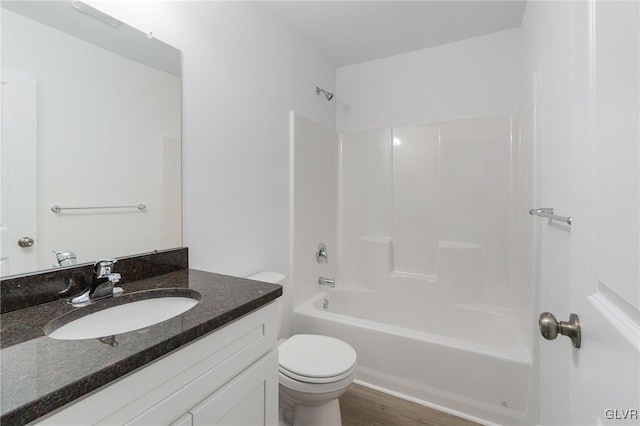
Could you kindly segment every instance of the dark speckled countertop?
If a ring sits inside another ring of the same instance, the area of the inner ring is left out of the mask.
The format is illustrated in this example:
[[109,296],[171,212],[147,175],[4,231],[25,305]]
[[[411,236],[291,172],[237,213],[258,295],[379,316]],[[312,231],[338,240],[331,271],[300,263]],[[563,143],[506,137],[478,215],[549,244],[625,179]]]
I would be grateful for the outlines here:
[[187,312],[156,325],[106,338],[68,341],[52,339],[44,335],[43,328],[52,320],[63,314],[80,308],[74,308],[63,299],[5,313],[1,317],[0,385],[1,425],[25,424],[70,402],[194,340],[231,322],[279,297],[282,293],[281,286],[189,269],[183,269],[162,275],[122,284],[125,294],[152,289],[185,288],[197,291],[201,296],[199,303]]

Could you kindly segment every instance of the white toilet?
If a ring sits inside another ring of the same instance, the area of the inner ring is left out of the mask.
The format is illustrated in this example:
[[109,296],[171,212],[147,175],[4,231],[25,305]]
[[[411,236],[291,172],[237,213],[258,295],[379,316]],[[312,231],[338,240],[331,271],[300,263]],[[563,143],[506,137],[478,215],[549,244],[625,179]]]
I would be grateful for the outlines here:
[[[279,341],[279,382],[280,386],[279,397],[281,420],[295,426],[333,426],[342,425],[338,399],[353,381],[356,368],[356,351],[348,344],[338,339],[319,335],[300,334]],[[246,278],[254,280],[279,284],[285,279],[283,274],[272,272],[262,272]],[[280,305],[280,319],[282,315],[282,303],[278,301]]]

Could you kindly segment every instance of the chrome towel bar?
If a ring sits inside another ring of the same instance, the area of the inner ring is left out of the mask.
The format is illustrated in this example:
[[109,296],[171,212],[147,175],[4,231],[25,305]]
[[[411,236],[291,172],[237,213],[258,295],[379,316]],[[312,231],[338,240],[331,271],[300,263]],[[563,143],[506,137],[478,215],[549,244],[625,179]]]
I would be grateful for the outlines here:
[[58,213],[64,210],[78,210],[101,209],[113,209],[132,208],[136,208],[139,210],[144,210],[147,208],[146,204],[141,203],[136,205],[114,206],[104,206],[82,207],[63,207],[59,205],[55,204],[56,205],[51,206],[51,211]]
[[529,214],[548,218],[554,220],[560,221],[570,225],[572,224],[572,217],[561,216],[554,214],[554,207],[549,207],[545,208],[531,209],[529,210]]

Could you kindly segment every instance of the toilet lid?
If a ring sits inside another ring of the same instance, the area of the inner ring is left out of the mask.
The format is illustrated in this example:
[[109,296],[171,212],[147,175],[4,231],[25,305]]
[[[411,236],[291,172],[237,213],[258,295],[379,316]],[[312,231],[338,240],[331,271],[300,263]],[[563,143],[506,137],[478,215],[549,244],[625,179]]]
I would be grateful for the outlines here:
[[336,378],[352,371],[356,361],[356,351],[348,344],[338,339],[326,336],[299,334],[291,337],[279,346],[279,366],[282,373],[294,378],[314,378],[321,379]]

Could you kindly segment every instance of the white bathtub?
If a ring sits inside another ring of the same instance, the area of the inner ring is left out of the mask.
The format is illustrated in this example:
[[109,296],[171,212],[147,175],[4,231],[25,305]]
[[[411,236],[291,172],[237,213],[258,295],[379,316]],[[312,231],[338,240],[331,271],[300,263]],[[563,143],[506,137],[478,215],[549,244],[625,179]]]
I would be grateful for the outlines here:
[[[400,300],[401,293],[381,295],[373,292],[346,290],[330,290],[307,301],[294,311],[293,319],[295,332],[329,335],[350,343],[356,349],[358,356],[357,380],[361,383],[485,424],[536,425],[537,408],[534,404],[536,391],[531,355],[521,336],[518,321],[513,312],[477,306],[436,304],[420,298]],[[328,308],[324,310],[323,303],[328,300]]]

